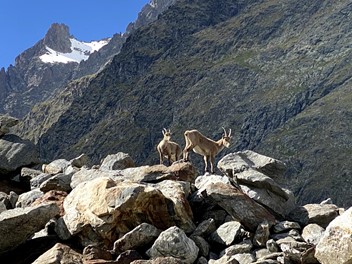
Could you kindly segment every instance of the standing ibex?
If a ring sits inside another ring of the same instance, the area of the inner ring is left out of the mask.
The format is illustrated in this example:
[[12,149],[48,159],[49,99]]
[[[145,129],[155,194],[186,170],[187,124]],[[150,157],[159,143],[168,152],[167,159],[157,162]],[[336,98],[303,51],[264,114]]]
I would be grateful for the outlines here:
[[160,164],[162,164],[165,156],[168,160],[170,166],[171,162],[175,162],[179,159],[181,154],[181,150],[180,146],[176,143],[172,141],[170,141],[171,137],[171,131],[164,128],[162,131],[163,135],[163,140],[158,144],[157,149],[159,153],[160,160]]
[[203,135],[197,130],[191,130],[185,131],[184,135],[186,143],[186,145],[183,151],[183,157],[184,161],[188,161],[189,151],[193,150],[194,152],[199,154],[204,157],[205,167],[205,172],[209,171],[208,170],[208,163],[210,160],[211,173],[214,173],[213,164],[214,164],[215,156],[225,147],[229,147],[231,140],[231,129],[229,130],[229,134],[227,135],[226,131],[223,127],[224,134],[220,140],[216,141],[212,140],[208,138]]

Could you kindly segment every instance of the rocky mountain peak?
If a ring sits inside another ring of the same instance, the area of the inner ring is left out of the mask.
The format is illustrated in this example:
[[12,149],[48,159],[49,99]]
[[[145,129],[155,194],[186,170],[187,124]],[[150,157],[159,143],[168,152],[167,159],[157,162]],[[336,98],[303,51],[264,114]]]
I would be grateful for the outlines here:
[[66,53],[71,51],[71,46],[69,28],[66,24],[53,23],[46,34],[44,38],[44,45],[45,45],[51,48],[56,51]]
[[177,0],[151,0],[149,4],[145,5],[141,11],[138,15],[138,19],[134,22],[129,24],[126,30],[126,33],[129,33],[135,29],[147,24],[151,21],[154,21],[158,16],[158,15],[162,13],[169,8],[169,6],[173,5],[176,1]]

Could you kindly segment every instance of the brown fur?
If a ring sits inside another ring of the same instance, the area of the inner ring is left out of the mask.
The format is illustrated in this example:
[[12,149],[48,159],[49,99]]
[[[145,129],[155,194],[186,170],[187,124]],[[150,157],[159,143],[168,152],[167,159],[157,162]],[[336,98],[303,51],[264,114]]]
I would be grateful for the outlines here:
[[224,128],[224,134],[221,139],[215,141],[204,136],[197,130],[187,130],[184,134],[186,145],[183,151],[183,157],[184,161],[188,161],[189,151],[193,150],[194,152],[203,156],[205,164],[205,172],[209,171],[208,170],[208,163],[210,162],[211,173],[214,173],[214,169],[213,166],[216,155],[225,147],[229,147],[231,140],[231,128],[228,136]]

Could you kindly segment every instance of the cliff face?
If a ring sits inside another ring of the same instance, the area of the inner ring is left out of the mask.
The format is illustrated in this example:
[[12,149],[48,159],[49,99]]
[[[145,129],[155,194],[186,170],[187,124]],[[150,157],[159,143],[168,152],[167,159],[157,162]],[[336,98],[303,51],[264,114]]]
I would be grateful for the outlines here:
[[[162,127],[170,128],[174,134],[173,140],[184,146],[183,131],[194,127],[211,138],[221,138],[222,128],[232,128],[234,139],[231,148],[223,151],[219,157],[231,151],[250,149],[286,161],[289,168],[282,183],[295,191],[300,203],[317,202],[330,196],[338,204],[345,206],[350,205],[351,184],[346,184],[351,178],[352,165],[344,160],[349,156],[351,143],[351,129],[348,124],[351,118],[350,90],[351,70],[351,24],[347,18],[351,12],[352,6],[347,0],[332,4],[328,1],[315,1],[303,4],[290,0],[241,1],[235,0],[197,0],[193,1],[178,1],[149,26],[138,29],[128,38],[120,53],[101,71],[92,78],[79,95],[71,99],[69,107],[46,129],[46,133],[37,135],[42,157],[50,160],[59,157],[73,157],[85,152],[96,162],[108,154],[123,151],[129,153],[138,163],[152,163],[158,160],[155,147],[161,138]],[[59,109],[61,103],[55,103],[49,107]],[[193,162],[199,161],[198,157],[191,155]]]

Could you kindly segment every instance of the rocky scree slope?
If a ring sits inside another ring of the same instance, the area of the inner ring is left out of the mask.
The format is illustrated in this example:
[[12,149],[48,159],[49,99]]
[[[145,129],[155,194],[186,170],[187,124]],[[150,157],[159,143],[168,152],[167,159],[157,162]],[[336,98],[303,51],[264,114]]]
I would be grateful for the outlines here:
[[281,161],[250,151],[242,151],[228,154],[216,164],[222,174],[198,175],[195,167],[190,162],[175,162],[171,166],[157,165],[137,166],[128,154],[120,152],[106,156],[99,165],[89,166],[88,156],[83,154],[70,160],[58,159],[42,166],[42,171],[28,167],[22,167],[19,179],[28,183],[28,189],[21,194],[0,192],[0,261],[6,263],[117,263],[147,263],[151,264],[164,263],[207,263],[211,264],[230,263],[280,264],[284,263],[339,264],[351,262],[351,209],[338,208],[330,199],[317,204],[296,205],[293,193],[277,184],[276,180],[282,177],[286,167]]
[[[157,22],[137,30],[128,38],[120,53],[100,72],[92,79],[79,97],[73,99],[71,105],[38,139],[42,157],[49,159],[86,153],[96,162],[106,155],[118,151],[128,152],[139,163],[157,162],[155,147],[161,138],[162,127],[172,128],[175,141],[184,144],[182,134],[187,129],[196,128],[211,138],[220,138],[222,131],[221,127],[233,128],[234,142],[230,149],[222,152],[246,149],[253,149],[261,153],[271,155],[287,162],[289,168],[281,184],[292,187],[300,203],[315,202],[331,197],[341,206],[350,205],[351,185],[347,184],[351,178],[351,165],[343,160],[350,152],[351,127],[347,125],[351,119],[350,84],[351,24],[348,19],[352,6],[347,0],[334,5],[328,1],[315,1],[303,4],[290,0],[278,1],[274,0],[254,1],[223,0],[219,1],[208,0],[204,1],[178,1],[158,18]],[[58,109],[60,104],[49,106]]]

